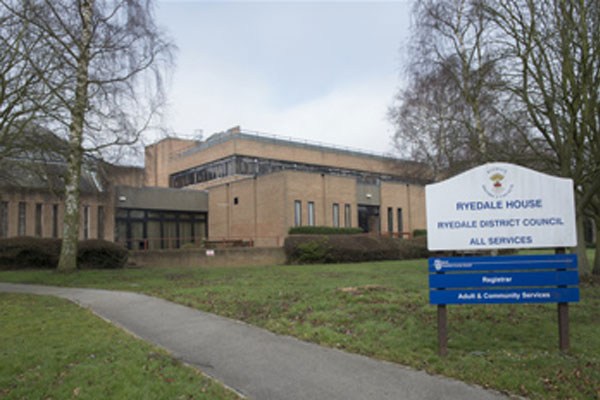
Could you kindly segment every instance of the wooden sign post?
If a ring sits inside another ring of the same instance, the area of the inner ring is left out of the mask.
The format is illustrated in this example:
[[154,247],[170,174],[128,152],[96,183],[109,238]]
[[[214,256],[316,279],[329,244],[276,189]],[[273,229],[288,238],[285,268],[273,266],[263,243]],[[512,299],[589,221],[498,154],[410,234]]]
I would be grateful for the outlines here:
[[576,231],[573,183],[570,179],[555,177],[512,164],[492,163],[477,167],[444,181],[426,186],[427,235],[429,251],[457,250],[477,253],[502,249],[545,248],[557,248],[556,255],[532,256],[455,257],[434,257],[429,259],[430,303],[437,306],[439,354],[444,357],[447,353],[447,304],[525,303],[542,303],[553,302],[558,303],[559,347],[562,352],[569,352],[568,302],[579,302],[577,256],[564,254],[564,248],[576,246]]
[[430,303],[438,306],[438,322],[439,356],[447,355],[447,331],[446,306],[450,304],[476,304],[541,303],[556,302],[559,306],[559,347],[561,351],[569,351],[568,314],[568,302],[579,302],[577,259],[576,254],[557,254],[553,255],[479,257],[443,257],[429,259],[429,269]]

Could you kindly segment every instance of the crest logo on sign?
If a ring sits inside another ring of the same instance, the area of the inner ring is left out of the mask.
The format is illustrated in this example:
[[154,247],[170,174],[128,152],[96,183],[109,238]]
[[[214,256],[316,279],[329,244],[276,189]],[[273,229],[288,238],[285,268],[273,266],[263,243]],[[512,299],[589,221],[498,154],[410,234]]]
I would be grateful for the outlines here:
[[482,186],[484,191],[490,196],[494,198],[501,198],[507,196],[512,190],[514,185],[508,183],[506,177],[508,172],[502,168],[496,167],[487,171],[487,176],[489,180]]

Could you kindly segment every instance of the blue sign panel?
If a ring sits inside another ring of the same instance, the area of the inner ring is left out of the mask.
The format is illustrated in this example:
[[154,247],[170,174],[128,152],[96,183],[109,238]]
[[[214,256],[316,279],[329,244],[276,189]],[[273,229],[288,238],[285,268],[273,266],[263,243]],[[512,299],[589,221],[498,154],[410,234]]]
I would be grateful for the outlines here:
[[482,273],[466,274],[433,274],[429,276],[430,288],[465,288],[488,287],[509,287],[542,286],[575,285],[579,283],[577,271],[572,270],[570,271],[550,271],[528,272]]
[[429,272],[459,272],[482,271],[509,270],[520,270],[527,269],[531,270],[540,269],[573,269],[577,268],[577,254],[558,254],[556,255],[542,255],[479,257],[441,257],[429,259]]
[[578,286],[577,257],[573,254],[553,255],[481,257],[442,257],[429,259],[430,283],[430,304],[475,304],[498,303],[540,303],[553,302],[562,303],[579,301],[579,288],[570,286]]
[[505,303],[542,303],[555,302],[562,303],[579,301],[579,288],[529,288],[525,289],[515,289],[463,290],[430,290],[430,304],[482,304]]

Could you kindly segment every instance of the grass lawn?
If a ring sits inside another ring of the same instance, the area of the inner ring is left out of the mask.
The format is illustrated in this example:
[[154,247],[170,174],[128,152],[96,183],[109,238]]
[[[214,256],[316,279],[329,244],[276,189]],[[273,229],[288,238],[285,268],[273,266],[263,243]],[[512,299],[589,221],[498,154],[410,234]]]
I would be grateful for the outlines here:
[[51,297],[0,293],[0,399],[211,399],[240,399],[237,395],[170,357],[167,353],[135,338],[92,314],[65,300]]
[[189,306],[240,320],[283,334],[341,349],[399,363],[510,393],[534,398],[579,399],[600,399],[600,284],[588,282],[581,285],[582,302],[570,305],[572,355],[559,354],[556,304],[455,306],[448,306],[449,338],[449,357],[440,360],[437,354],[436,308],[428,304],[426,260],[329,265],[200,269],[137,269],[114,271],[85,271],[64,275],[48,271],[0,272],[0,281],[103,288],[136,291],[160,297]]

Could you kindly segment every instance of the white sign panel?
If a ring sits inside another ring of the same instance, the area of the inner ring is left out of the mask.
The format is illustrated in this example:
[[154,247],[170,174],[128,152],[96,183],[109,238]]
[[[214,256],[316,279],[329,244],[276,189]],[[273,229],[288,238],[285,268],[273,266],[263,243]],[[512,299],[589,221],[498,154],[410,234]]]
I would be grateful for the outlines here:
[[571,247],[576,245],[575,205],[572,180],[552,176],[512,164],[504,163],[491,163],[470,170],[445,181],[426,186],[426,201],[428,248],[432,250],[469,250],[515,248]]

